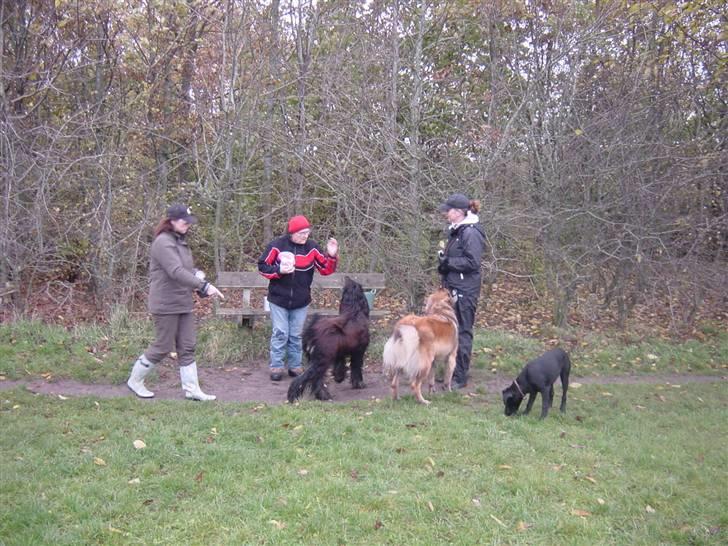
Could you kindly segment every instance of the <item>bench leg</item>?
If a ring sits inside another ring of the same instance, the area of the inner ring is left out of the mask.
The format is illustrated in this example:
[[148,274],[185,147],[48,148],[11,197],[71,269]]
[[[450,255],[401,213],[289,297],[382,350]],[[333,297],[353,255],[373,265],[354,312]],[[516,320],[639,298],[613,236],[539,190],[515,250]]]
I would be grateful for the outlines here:
[[243,327],[243,326],[247,327],[251,329],[253,328],[255,320],[255,317],[241,317],[239,324],[239,327]]

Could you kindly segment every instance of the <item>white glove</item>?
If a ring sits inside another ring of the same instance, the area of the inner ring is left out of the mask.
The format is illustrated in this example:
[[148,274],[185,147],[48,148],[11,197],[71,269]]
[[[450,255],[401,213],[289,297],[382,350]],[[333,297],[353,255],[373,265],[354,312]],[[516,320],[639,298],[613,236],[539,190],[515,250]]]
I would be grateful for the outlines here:
[[196,278],[202,281],[204,281],[206,277],[204,271],[200,270],[196,270],[194,275],[195,275]]
[[336,257],[338,252],[338,243],[336,239],[332,237],[328,240],[327,245],[327,254],[332,257]]
[[213,285],[209,283],[208,282],[206,293],[207,296],[218,297],[223,300],[225,299],[222,293]]
[[295,268],[295,257],[293,253],[285,251],[279,254],[279,272],[282,274],[289,274],[294,272]]

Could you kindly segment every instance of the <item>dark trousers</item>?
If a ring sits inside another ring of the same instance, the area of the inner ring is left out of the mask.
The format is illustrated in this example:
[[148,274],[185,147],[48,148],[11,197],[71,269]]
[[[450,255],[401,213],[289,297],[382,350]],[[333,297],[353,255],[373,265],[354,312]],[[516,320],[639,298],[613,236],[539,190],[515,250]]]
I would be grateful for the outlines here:
[[144,351],[144,356],[151,362],[156,365],[168,354],[176,349],[178,356],[178,362],[180,366],[186,366],[195,362],[196,334],[195,318],[192,312],[182,314],[152,315],[155,327],[155,341]]
[[458,321],[458,347],[455,370],[453,376],[453,382],[466,383],[470,367],[473,337],[473,330],[476,308],[479,297],[479,293],[474,294],[468,293],[458,292],[457,302],[455,305],[455,311]]

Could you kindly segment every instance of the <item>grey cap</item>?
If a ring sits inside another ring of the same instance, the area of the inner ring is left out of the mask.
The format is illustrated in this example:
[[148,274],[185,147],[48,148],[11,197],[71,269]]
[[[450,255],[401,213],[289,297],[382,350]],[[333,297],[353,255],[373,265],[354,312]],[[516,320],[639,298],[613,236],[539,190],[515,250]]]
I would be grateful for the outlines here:
[[441,212],[446,212],[452,208],[459,209],[468,210],[470,206],[470,201],[464,194],[456,193],[449,196],[445,203],[441,204],[437,209]]

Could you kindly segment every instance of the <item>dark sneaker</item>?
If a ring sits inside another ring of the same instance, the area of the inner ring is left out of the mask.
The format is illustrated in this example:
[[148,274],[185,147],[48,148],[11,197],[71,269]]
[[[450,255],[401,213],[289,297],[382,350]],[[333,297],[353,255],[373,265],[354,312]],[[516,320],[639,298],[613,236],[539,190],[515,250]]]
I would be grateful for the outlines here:
[[298,367],[300,368],[288,369],[288,375],[293,378],[297,377],[303,373],[303,368]]
[[283,376],[281,372],[276,370],[277,371],[271,371],[270,376],[271,381],[281,381]]

